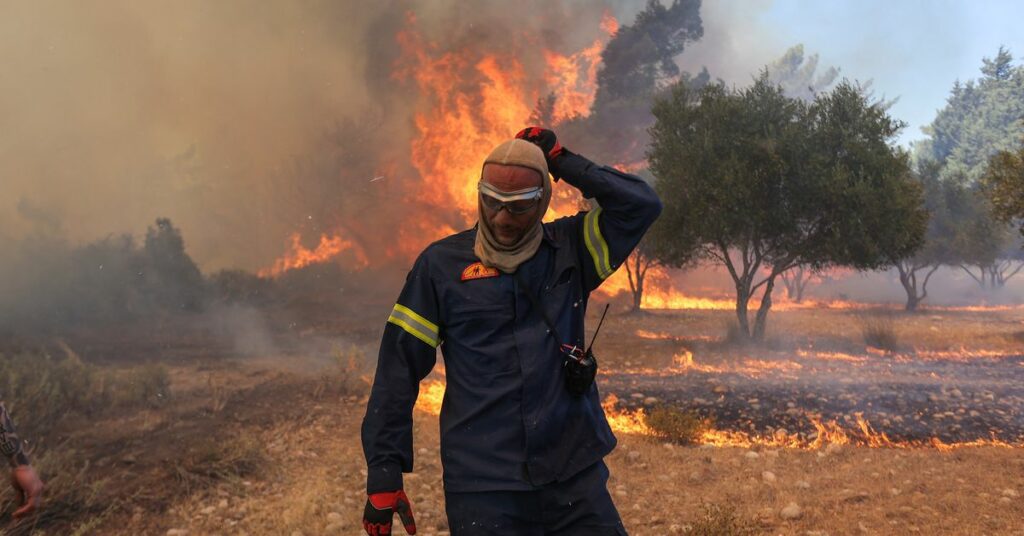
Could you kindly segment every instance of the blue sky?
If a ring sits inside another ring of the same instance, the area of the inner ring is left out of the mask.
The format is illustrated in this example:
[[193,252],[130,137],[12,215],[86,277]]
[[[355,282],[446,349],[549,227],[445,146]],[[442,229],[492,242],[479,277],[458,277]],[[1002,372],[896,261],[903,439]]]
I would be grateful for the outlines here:
[[689,71],[706,64],[712,74],[732,84],[745,85],[760,67],[778,57],[791,46],[802,43],[806,53],[819,53],[820,67],[837,66],[843,76],[861,81],[872,80],[876,95],[900,99],[889,112],[909,124],[898,140],[903,145],[923,137],[920,127],[931,122],[937,109],[941,108],[955,80],[965,80],[978,77],[982,57],[993,57],[1001,44],[1009,48],[1017,65],[1024,54],[1024,1],[902,0],[836,0],[832,1],[788,0],[705,0],[702,8],[705,30],[704,38],[684,52],[681,62]]

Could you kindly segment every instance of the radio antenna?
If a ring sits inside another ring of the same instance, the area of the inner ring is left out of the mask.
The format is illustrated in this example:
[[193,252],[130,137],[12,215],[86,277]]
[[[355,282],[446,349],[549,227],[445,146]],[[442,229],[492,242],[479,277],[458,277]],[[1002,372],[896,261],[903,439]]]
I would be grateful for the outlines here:
[[593,336],[590,344],[588,347],[588,352],[593,345],[602,326],[609,308],[610,304],[606,304],[598,325]]

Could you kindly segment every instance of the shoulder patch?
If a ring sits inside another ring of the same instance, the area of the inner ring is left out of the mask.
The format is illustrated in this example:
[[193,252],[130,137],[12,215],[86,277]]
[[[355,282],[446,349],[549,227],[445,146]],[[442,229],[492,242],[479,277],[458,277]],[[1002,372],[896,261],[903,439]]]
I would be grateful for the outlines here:
[[481,262],[476,262],[466,267],[461,274],[461,280],[464,281],[498,276],[500,273],[496,268],[484,266]]

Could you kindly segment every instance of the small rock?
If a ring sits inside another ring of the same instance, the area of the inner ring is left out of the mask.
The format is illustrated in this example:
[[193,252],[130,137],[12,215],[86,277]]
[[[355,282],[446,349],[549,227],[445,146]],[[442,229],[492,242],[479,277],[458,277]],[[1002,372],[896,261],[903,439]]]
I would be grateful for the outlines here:
[[217,507],[220,509],[224,509],[228,507],[229,503],[227,499],[221,499],[218,504]]
[[762,474],[762,480],[764,483],[771,484],[776,482],[777,478],[773,472],[769,471],[763,471]]
[[795,484],[796,487],[800,489],[810,489],[811,486],[810,483],[804,480],[798,480]]
[[1002,496],[1010,498],[1016,498],[1020,496],[1018,492],[1015,489],[1011,488],[1007,488],[1001,491]]
[[755,460],[760,458],[760,456],[757,452],[753,451],[749,451],[744,455],[747,459],[751,460]]
[[645,398],[646,396],[642,393],[636,392],[638,393],[633,393],[631,394],[631,398],[641,400]]
[[656,397],[650,396],[646,397],[643,401],[644,406],[651,406],[656,405],[659,401]]
[[800,506],[796,502],[791,502],[785,507],[781,510],[779,514],[782,519],[787,520],[791,520],[800,518],[802,516],[803,512]]
[[216,511],[216,507],[211,505],[206,507],[205,507],[199,512],[202,514],[207,516],[212,514]]
[[859,503],[867,501],[870,497],[869,493],[863,491],[851,493],[846,495],[842,498],[843,502],[850,503]]
[[342,521],[343,517],[341,513],[335,512],[329,512],[326,517],[329,523],[333,523]]
[[637,461],[640,457],[641,455],[639,451],[629,451],[627,455],[627,458],[631,461]]

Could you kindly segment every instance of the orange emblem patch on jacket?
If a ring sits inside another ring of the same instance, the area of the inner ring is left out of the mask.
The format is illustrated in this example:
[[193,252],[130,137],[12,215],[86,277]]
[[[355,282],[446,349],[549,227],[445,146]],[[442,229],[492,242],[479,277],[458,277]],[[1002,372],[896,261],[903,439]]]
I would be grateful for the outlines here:
[[462,281],[493,277],[500,275],[498,269],[492,267],[488,267],[479,262],[470,265],[463,270],[461,277]]

